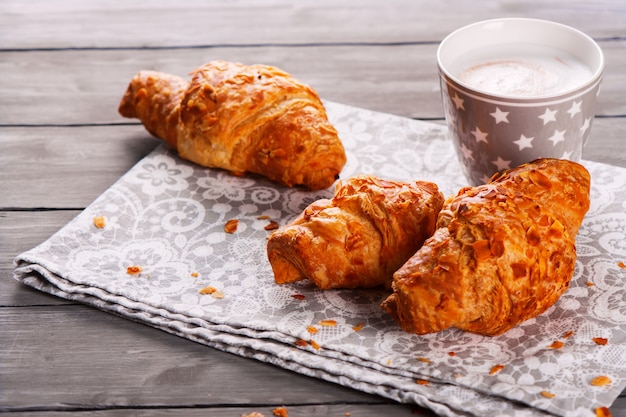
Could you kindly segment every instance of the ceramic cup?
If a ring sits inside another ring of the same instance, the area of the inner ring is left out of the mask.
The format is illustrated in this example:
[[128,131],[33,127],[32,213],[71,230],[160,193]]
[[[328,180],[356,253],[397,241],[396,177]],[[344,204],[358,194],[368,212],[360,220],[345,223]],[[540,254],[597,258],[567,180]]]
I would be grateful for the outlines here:
[[466,177],[472,185],[484,183],[495,173],[544,156],[579,161],[584,144],[589,136],[604,68],[604,58],[600,47],[587,35],[573,28],[550,21],[520,18],[506,18],[479,22],[459,29],[447,36],[440,44],[437,55],[443,104],[448,128]]

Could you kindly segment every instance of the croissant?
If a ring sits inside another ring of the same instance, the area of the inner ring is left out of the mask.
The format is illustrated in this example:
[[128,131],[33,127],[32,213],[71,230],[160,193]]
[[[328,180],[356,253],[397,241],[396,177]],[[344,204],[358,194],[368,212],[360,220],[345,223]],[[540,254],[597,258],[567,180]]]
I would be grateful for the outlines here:
[[406,332],[421,334],[432,333],[451,327],[489,336],[501,334],[520,323],[545,311],[566,291],[574,272],[576,258],[575,237],[589,207],[590,175],[582,165],[570,161],[551,159],[540,159],[511,170],[493,178],[488,184],[460,190],[457,196],[448,198],[439,214],[435,233],[394,275],[392,284],[393,292],[381,305]]
[[250,172],[262,175],[287,186],[301,185],[314,190],[327,188],[334,183],[346,162],[345,152],[336,130],[329,121],[323,104],[314,90],[277,68],[261,65],[245,65],[222,61],[214,61],[192,71],[191,83],[175,75],[151,71],[140,71],[131,81],[119,105],[119,112],[124,117],[139,118],[150,133],[164,140],[179,152],[180,156],[205,167],[220,168],[239,174]]
[[267,245],[267,254],[277,283],[282,284],[308,279],[321,289],[342,288],[364,288],[385,285],[389,287],[393,274],[423,243],[434,232],[437,215],[443,204],[444,197],[435,184],[421,181],[409,182],[388,181],[369,176],[356,176],[338,184],[332,199],[321,199],[308,206],[293,222],[270,235]]

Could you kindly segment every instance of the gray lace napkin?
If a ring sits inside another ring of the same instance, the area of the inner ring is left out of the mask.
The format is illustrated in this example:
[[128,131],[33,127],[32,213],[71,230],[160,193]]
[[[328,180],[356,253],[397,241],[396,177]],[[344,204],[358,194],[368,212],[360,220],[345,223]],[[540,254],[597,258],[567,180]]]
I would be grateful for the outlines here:
[[[276,286],[264,249],[272,220],[284,226],[314,200],[332,195],[331,190],[315,192],[283,188],[260,177],[234,177],[220,170],[205,169],[180,159],[163,145],[149,154],[64,228],[37,247],[16,257],[15,279],[40,290],[97,307],[222,350],[402,402],[419,404],[445,416],[542,416],[549,414],[593,417],[595,408],[610,405],[626,385],[626,271],[620,262],[626,262],[626,169],[584,161],[592,176],[592,205],[577,238],[578,262],[570,289],[545,313],[497,337],[485,337],[453,330],[422,336],[404,333],[378,306],[387,295],[384,290],[344,290],[320,291],[306,283]],[[404,180],[419,179],[435,181],[447,196],[466,184],[443,126],[326,102],[328,112],[345,145],[349,160],[342,175],[374,174],[382,178]],[[224,226],[230,219],[238,222],[235,233],[225,233]],[[592,385],[597,377],[604,377],[605,385]]]

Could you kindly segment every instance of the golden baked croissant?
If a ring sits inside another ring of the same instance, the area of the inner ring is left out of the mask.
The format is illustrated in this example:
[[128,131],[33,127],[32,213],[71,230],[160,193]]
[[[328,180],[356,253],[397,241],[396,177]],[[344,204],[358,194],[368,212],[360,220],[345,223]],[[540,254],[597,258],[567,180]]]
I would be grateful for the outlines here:
[[287,186],[303,185],[314,190],[327,188],[335,181],[346,162],[345,151],[335,129],[328,120],[325,109],[315,90],[276,68],[262,65],[245,65],[222,61],[213,61],[193,71],[190,83],[177,76],[151,71],[141,71],[132,80],[119,106],[120,115],[127,117],[139,118],[150,133],[164,140],[177,149],[181,157],[207,167],[223,168],[238,174],[249,172],[260,174]]
[[293,222],[270,235],[267,246],[268,257],[277,283],[282,284],[309,278],[320,289],[370,287],[390,285],[393,272],[411,256],[434,231],[437,215],[443,203],[444,197],[435,184],[421,181],[409,182],[387,181],[370,176],[356,176],[338,184],[333,199],[321,199],[311,204]]
[[435,233],[394,275],[392,286],[394,292],[381,305],[405,331],[420,334],[435,332],[451,327],[485,335],[498,335],[526,320],[540,314],[552,306],[568,287],[574,272],[576,258],[575,237],[589,207],[590,175],[584,167],[574,162],[552,159],[540,159],[494,177],[488,184],[460,190],[458,195],[447,199],[439,215]]

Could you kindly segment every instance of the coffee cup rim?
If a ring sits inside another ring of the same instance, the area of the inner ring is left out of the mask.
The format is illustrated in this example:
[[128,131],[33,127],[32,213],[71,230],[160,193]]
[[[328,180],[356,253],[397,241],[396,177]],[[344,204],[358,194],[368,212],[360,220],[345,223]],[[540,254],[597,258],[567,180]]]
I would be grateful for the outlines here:
[[[446,36],[439,44],[436,55],[439,71],[445,75],[448,79],[468,90],[473,91],[481,96],[490,97],[499,100],[522,102],[536,102],[539,100],[557,100],[565,96],[569,96],[579,91],[597,83],[602,77],[604,72],[605,62],[604,55],[600,47],[595,40],[585,33],[573,27],[558,22],[542,19],[511,17],[504,18],[490,19],[476,22],[466,25],[455,30]],[[448,70],[444,62],[443,53],[450,42],[465,32],[482,28],[494,27],[499,25],[503,26],[509,23],[523,23],[533,25],[543,25],[569,32],[578,37],[585,40],[589,46],[593,49],[597,63],[592,69],[593,73],[585,82],[568,89],[551,94],[537,95],[526,97],[489,92],[479,89],[461,81]]]

